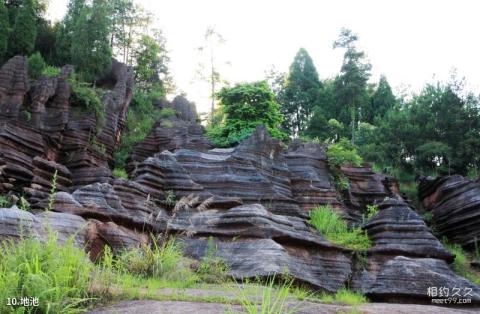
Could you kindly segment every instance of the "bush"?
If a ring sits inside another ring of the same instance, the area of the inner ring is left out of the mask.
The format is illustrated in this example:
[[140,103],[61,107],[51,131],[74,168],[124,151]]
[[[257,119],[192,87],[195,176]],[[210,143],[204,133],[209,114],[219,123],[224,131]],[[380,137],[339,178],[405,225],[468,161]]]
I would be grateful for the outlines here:
[[46,66],[46,64],[42,56],[39,52],[37,52],[33,54],[28,58],[28,73],[31,78],[36,79],[42,74],[42,72]]
[[134,249],[130,249],[119,254],[117,262],[117,270],[121,272],[127,272],[131,274],[139,275],[145,278],[160,278],[171,281],[182,281],[193,282],[197,279],[188,266],[182,253],[181,247],[173,239],[160,246],[153,240],[153,246],[147,245]]
[[0,195],[0,208],[10,208],[14,203],[10,197],[8,196]]
[[313,209],[310,213],[310,218],[309,223],[313,225],[326,239],[334,243],[347,248],[358,251],[364,251],[371,247],[371,243],[365,231],[364,231],[359,228],[355,228],[349,229],[346,223],[329,205],[325,206],[319,206]]
[[160,117],[160,110],[153,104],[164,95],[160,91],[154,90],[150,92],[140,91],[137,90],[134,94],[131,103],[129,107],[124,132],[123,130],[120,145],[115,154],[115,166],[119,168],[124,168],[128,157],[135,145],[145,139],[145,138],[151,131],[155,123]]
[[175,110],[171,108],[164,108],[160,110],[159,116],[162,118],[167,118],[174,117],[176,114]]
[[251,134],[258,125],[265,125],[271,136],[282,140],[287,138],[287,135],[282,131],[279,128],[283,118],[278,104],[275,100],[275,97],[266,82],[259,82],[238,84],[230,88],[224,88],[217,94],[221,104],[219,108],[212,118],[207,129],[207,135],[216,146],[226,147],[236,145]]
[[363,160],[357,152],[356,148],[352,145],[348,139],[342,138],[338,143],[332,144],[328,147],[327,154],[329,164],[334,167],[338,167],[349,164],[353,166],[362,166]]
[[455,258],[453,263],[451,266],[456,273],[466,278],[476,284],[480,286],[480,275],[472,269],[470,264],[470,260],[468,255],[459,244],[454,244],[448,243],[445,238],[442,242],[447,250],[451,253],[455,255]]
[[60,68],[52,66],[47,66],[43,69],[42,74],[44,76],[51,77],[55,77],[59,76],[61,72]]
[[123,169],[115,168],[113,171],[113,176],[117,178],[127,179],[128,181],[128,176],[127,172]]
[[86,253],[81,249],[74,246],[72,238],[63,245],[58,245],[56,235],[50,234],[49,239],[44,243],[31,238],[26,238],[18,242],[5,242],[0,245],[2,256],[0,263],[0,309],[0,313],[17,313],[15,308],[6,305],[7,298],[38,297],[39,305],[36,311],[42,313],[70,313],[89,302],[88,290],[89,286],[89,277],[93,267]]
[[72,92],[70,100],[71,105],[83,108],[88,112],[94,112],[99,125],[103,125],[105,121],[105,108],[97,92],[94,88],[90,87],[88,83],[81,83],[74,79],[70,79],[70,84],[72,88]]

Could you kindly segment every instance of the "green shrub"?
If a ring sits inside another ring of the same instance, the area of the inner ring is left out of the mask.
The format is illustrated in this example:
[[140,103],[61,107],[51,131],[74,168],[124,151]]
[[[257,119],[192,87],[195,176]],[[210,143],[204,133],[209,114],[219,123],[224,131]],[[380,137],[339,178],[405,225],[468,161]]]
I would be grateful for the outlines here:
[[0,208],[10,208],[13,204],[14,206],[13,202],[9,196],[1,195],[0,196]]
[[197,279],[190,269],[185,260],[180,246],[173,239],[168,241],[163,245],[158,245],[154,240],[152,246],[148,245],[144,245],[140,248],[130,249],[119,254],[117,261],[117,270],[134,274],[147,278],[160,278],[171,281],[187,281],[192,282]]
[[113,171],[113,176],[117,178],[127,179],[128,181],[128,176],[127,172],[123,169],[115,168]]
[[88,83],[81,83],[74,79],[70,79],[70,84],[72,88],[72,92],[70,100],[71,106],[82,108],[87,112],[94,112],[99,125],[103,125],[105,121],[105,108],[95,88],[90,87]]
[[339,167],[344,165],[361,166],[363,162],[363,160],[359,155],[356,148],[351,144],[349,140],[342,138],[338,143],[332,144],[328,147],[327,154],[329,164],[334,167]]
[[168,120],[165,120],[161,121],[161,126],[165,128],[173,128],[173,124],[172,121]]
[[280,112],[280,108],[274,96],[267,83],[263,82],[245,83],[239,84],[230,88],[224,88],[218,93],[218,97],[221,103],[207,127],[207,136],[216,146],[225,147],[234,146],[250,135],[257,126],[264,125],[268,130],[272,137],[282,140],[287,139],[287,135],[279,127],[282,121],[283,117]]
[[154,104],[157,100],[163,97],[163,93],[156,91],[147,92],[136,90],[129,107],[124,130],[123,129],[120,145],[114,155],[115,159],[115,167],[120,168],[124,168],[128,157],[135,145],[145,139],[145,138],[151,131],[155,123],[160,117],[160,111]]
[[371,243],[365,231],[364,231],[359,228],[355,228],[349,229],[346,223],[329,205],[325,206],[319,206],[313,209],[310,213],[310,218],[309,223],[313,225],[326,239],[334,243],[347,248],[358,251],[364,251],[371,247]]
[[367,208],[366,219],[369,220],[378,212],[378,206],[376,205],[367,205]]
[[93,269],[93,265],[84,251],[74,246],[72,238],[63,245],[58,245],[56,236],[51,234],[45,243],[31,238],[26,238],[18,242],[5,242],[0,245],[2,256],[0,260],[0,307],[0,313],[19,313],[16,308],[6,305],[6,298],[37,297],[39,301],[38,308],[30,308],[30,310],[35,309],[35,313],[69,313],[78,312],[79,308],[84,307],[90,301],[88,293],[90,273]]
[[61,72],[60,68],[52,66],[46,66],[43,70],[41,74],[44,76],[51,77],[55,77],[59,76]]
[[162,118],[167,118],[174,117],[176,114],[175,110],[167,107],[160,110],[159,116]]
[[42,72],[46,66],[46,64],[42,56],[39,52],[37,52],[33,54],[28,58],[28,73],[31,78],[35,79],[39,78],[42,73]]
[[223,282],[227,278],[227,274],[228,268],[225,262],[220,258],[216,255],[217,251],[217,248],[214,241],[212,237],[209,237],[207,245],[207,253],[202,259],[197,270],[197,274],[202,282],[211,283],[219,283]]

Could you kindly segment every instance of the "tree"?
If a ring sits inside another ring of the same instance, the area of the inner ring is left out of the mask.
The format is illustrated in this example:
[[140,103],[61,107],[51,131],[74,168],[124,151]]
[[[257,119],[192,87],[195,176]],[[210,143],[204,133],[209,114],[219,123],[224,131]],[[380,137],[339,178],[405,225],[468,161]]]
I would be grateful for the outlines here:
[[153,85],[158,84],[163,91],[167,91],[171,85],[171,81],[168,70],[168,63],[169,59],[166,51],[164,38],[162,34],[158,32],[157,36],[158,40],[147,35],[142,36],[142,37],[134,51],[135,69],[135,76],[137,84],[142,88],[147,89],[151,88]]
[[221,34],[213,27],[208,27],[205,33],[204,38],[204,45],[198,48],[199,52],[207,54],[208,61],[205,63],[200,63],[197,73],[201,79],[206,81],[210,85],[211,107],[211,116],[213,116],[215,109],[215,100],[216,94],[218,87],[223,81],[220,75],[218,68],[218,60],[217,49],[226,42]]
[[222,113],[217,115],[223,119],[219,124],[209,124],[208,133],[211,139],[219,146],[230,146],[238,143],[251,134],[257,125],[265,125],[273,137],[284,139],[285,135],[279,128],[283,118],[281,113],[279,105],[275,100],[274,95],[264,80],[259,82],[238,84],[230,88],[224,88],[217,94],[220,101],[220,106]]
[[88,81],[93,81],[108,71],[111,66],[112,51],[109,44],[110,24],[108,17],[108,8],[106,0],[94,0],[91,6],[84,6],[81,10],[80,16],[78,18],[72,39],[71,55],[73,63],[82,74],[84,79]]
[[11,44],[11,54],[13,55],[17,54],[26,55],[30,54],[33,51],[37,34],[36,17],[34,4],[33,0],[25,0],[22,4],[15,19],[15,23],[13,29]]
[[77,24],[83,9],[86,5],[84,0],[70,0],[67,7],[67,12],[63,20],[58,27],[56,35],[55,47],[56,57],[56,64],[61,65],[72,62],[72,44],[74,37],[75,28]]
[[378,86],[375,91],[372,97],[371,102],[371,111],[367,117],[367,121],[371,123],[374,119],[374,117],[383,117],[389,109],[393,108],[397,102],[397,101],[385,76],[383,74],[380,78]]
[[5,6],[3,1],[1,2],[0,3],[0,65],[2,61],[3,62],[5,56],[6,56],[8,45],[10,33],[10,27],[9,18],[6,6]]
[[356,43],[359,37],[350,30],[343,28],[339,37],[334,43],[333,47],[345,49],[343,62],[340,73],[335,82],[335,92],[336,104],[339,110],[338,120],[346,125],[351,125],[351,140],[353,145],[355,142],[355,136],[356,122],[358,114],[357,111],[365,110],[368,104],[367,86],[367,82],[370,76],[371,65],[364,61],[365,56],[364,52],[357,50]]
[[284,124],[284,128],[288,130],[290,134],[295,137],[305,130],[312,115],[314,109],[319,103],[319,98],[321,86],[316,69],[311,58],[305,49],[301,48],[297,53],[292,64],[291,64],[283,93],[281,97],[281,110],[285,117]]

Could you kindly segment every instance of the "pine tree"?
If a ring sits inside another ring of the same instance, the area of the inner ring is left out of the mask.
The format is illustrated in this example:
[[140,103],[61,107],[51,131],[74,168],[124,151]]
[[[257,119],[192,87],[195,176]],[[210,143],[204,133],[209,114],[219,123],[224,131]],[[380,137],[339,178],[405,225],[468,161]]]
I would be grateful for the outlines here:
[[310,56],[303,47],[297,53],[292,64],[291,64],[284,90],[280,98],[282,107],[282,112],[285,117],[284,127],[292,136],[297,136],[304,131],[313,113],[314,109],[319,103],[319,95],[321,87],[317,71]]
[[89,81],[93,81],[108,71],[111,65],[112,52],[109,41],[110,27],[110,22],[108,16],[108,7],[105,0],[94,0],[91,7],[87,6],[83,7],[77,21],[75,29],[73,33],[71,51],[72,61],[85,80]]
[[82,10],[85,6],[85,0],[70,0],[68,5],[67,12],[63,20],[60,24],[57,31],[55,44],[56,60],[57,65],[61,65],[72,62],[71,53],[72,44],[74,31]]
[[8,39],[10,34],[9,19],[8,13],[3,1],[1,2],[0,3],[0,65],[4,59],[6,55],[8,46]]
[[354,145],[355,142],[355,132],[358,118],[368,105],[367,82],[370,76],[371,65],[364,61],[365,55],[363,51],[358,51],[355,45],[358,40],[358,36],[354,34],[349,29],[342,29],[338,40],[334,42],[334,48],[345,48],[344,58],[340,73],[335,82],[335,93],[336,103],[340,113],[337,119],[346,125],[351,125],[351,140]]
[[25,0],[19,10],[18,14],[15,19],[15,23],[13,29],[13,38],[11,42],[11,48],[10,50],[13,55],[15,54],[28,55],[33,51],[37,34],[35,5],[34,5],[33,0]]
[[383,74],[380,78],[378,86],[373,95],[371,102],[372,112],[370,116],[370,122],[372,122],[374,117],[384,117],[386,113],[389,109],[393,108],[396,103],[396,99],[388,82],[385,76]]

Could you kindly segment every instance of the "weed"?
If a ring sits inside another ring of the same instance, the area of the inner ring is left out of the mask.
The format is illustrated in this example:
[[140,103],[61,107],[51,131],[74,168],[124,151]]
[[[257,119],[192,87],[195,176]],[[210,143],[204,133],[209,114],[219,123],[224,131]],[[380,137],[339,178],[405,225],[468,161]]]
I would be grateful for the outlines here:
[[248,294],[246,293],[245,288],[239,285],[238,287],[238,291],[241,307],[249,314],[259,314],[257,313],[266,314],[289,313],[295,313],[299,310],[295,307],[289,307],[286,302],[288,297],[289,297],[292,284],[291,280],[284,281],[279,287],[275,287],[275,276],[269,279],[266,285],[262,289],[260,302],[252,301]]
[[161,118],[169,118],[175,116],[176,114],[175,110],[171,108],[164,108],[160,110],[160,114],[159,114]]
[[47,208],[44,210],[49,211],[50,211],[53,209],[53,205],[55,200],[55,194],[57,190],[57,182],[58,170],[55,170],[55,171],[52,178],[51,184],[51,188],[49,196]]
[[365,232],[359,228],[355,228],[349,229],[346,223],[331,207],[327,205],[328,206],[319,206],[313,209],[310,213],[310,218],[309,223],[311,224],[328,240],[339,245],[355,250],[362,251],[366,250],[371,247],[371,242]]
[[12,206],[13,204],[12,200],[11,200],[10,196],[0,195],[0,208],[8,208]]
[[368,300],[363,294],[343,288],[337,291],[334,296],[335,302],[341,304],[352,305],[356,305],[366,303],[368,303]]
[[31,210],[30,203],[23,197],[25,196],[21,196],[19,200],[19,203],[20,209],[25,211],[29,211]]
[[207,244],[207,251],[205,255],[202,259],[200,263],[198,268],[197,273],[202,282],[211,283],[219,283],[224,282],[227,277],[228,266],[226,264],[222,259],[217,256],[217,247],[212,237],[209,237]]
[[128,175],[126,171],[124,169],[116,168],[115,168],[112,173],[114,177],[118,178],[127,179],[128,179]]
[[165,202],[167,206],[172,207],[174,207],[177,201],[175,195],[172,190],[168,190],[164,191],[165,198]]
[[470,264],[470,259],[468,253],[464,251],[461,245],[448,243],[444,237],[442,242],[447,250],[456,256],[452,265],[453,270],[458,274],[466,278],[476,284],[480,284],[480,274],[473,269]]

